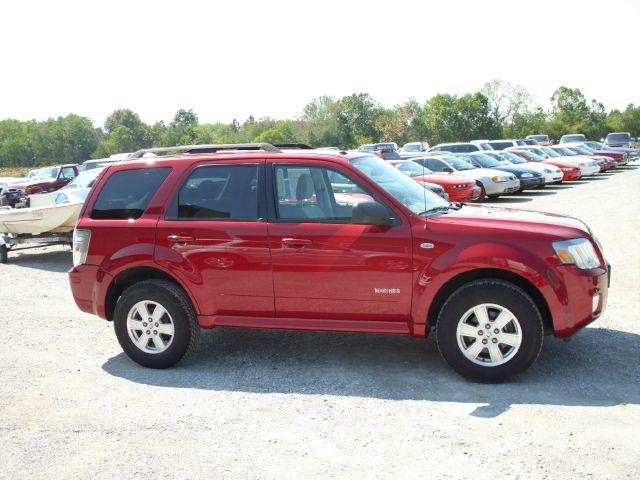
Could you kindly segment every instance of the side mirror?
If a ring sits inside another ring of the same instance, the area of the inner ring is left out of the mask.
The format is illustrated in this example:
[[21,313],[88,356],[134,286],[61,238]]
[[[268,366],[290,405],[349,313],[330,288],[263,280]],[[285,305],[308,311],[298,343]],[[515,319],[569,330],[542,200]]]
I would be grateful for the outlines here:
[[395,222],[390,216],[388,209],[379,203],[377,202],[363,202],[353,207],[352,214],[352,224],[358,224],[384,226],[390,226]]
[[443,167],[442,170],[442,172],[447,173],[453,173],[453,169],[449,167]]

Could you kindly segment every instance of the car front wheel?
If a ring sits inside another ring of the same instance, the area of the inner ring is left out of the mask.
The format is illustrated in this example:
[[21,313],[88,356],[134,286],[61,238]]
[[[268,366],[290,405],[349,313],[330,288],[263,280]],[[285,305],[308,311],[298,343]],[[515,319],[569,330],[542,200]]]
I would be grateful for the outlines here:
[[450,296],[441,309],[436,326],[436,336],[438,347],[443,357],[459,374],[472,380],[484,382],[501,382],[529,368],[535,361],[541,349],[543,340],[543,325],[540,313],[536,305],[527,293],[515,285],[505,281],[494,279],[474,281],[463,285]]
[[143,366],[153,368],[164,368],[171,367],[196,348],[199,341],[200,329],[193,306],[189,298],[179,286],[166,280],[147,280],[133,285],[125,290],[117,303],[114,314],[114,326],[117,338],[125,353],[133,360]]

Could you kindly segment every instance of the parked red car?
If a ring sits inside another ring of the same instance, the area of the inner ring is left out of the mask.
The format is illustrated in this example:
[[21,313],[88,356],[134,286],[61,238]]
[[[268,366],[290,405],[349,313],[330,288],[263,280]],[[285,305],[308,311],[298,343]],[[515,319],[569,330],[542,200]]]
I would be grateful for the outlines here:
[[65,186],[78,175],[78,168],[76,164],[66,164],[57,166],[45,167],[36,169],[29,172],[28,180],[23,183],[11,185],[11,189],[22,193],[28,195],[39,193],[47,193],[55,191]]
[[[316,150],[281,150],[269,144],[172,147],[189,155],[151,157],[108,165],[86,199],[74,236],[74,266],[69,274],[74,300],[83,311],[114,321],[116,335],[124,351],[138,364],[159,369],[172,366],[197,346],[201,328],[223,326],[393,333],[424,337],[433,329],[440,352],[454,369],[468,378],[498,382],[531,366],[540,352],[545,332],[565,339],[600,316],[606,305],[610,270],[597,241],[585,224],[574,218],[530,211],[450,204],[436,195],[426,195],[423,187],[379,157],[366,152],[331,152]],[[333,185],[349,185],[370,200],[352,205],[340,204],[333,193]],[[142,150],[133,156],[139,158],[150,150]],[[158,155],[167,149],[152,149]]]
[[507,151],[518,155],[530,162],[539,162],[551,164],[561,169],[563,173],[563,181],[579,180],[582,176],[580,168],[567,162],[557,160],[553,158],[543,158],[530,151],[517,149],[510,149]]
[[416,181],[434,183],[442,187],[447,195],[449,200],[453,202],[461,202],[478,199],[482,192],[481,188],[473,181],[454,176],[449,174],[435,173],[419,164],[410,160],[396,160],[389,162],[401,171],[408,175]]
[[595,149],[587,145],[583,144],[584,145],[569,146],[575,151],[579,153],[583,153],[580,151],[586,151],[585,153],[602,157],[610,157],[613,161],[613,165],[614,167],[622,165],[627,158],[627,154],[624,152],[615,151],[611,150],[605,150]]

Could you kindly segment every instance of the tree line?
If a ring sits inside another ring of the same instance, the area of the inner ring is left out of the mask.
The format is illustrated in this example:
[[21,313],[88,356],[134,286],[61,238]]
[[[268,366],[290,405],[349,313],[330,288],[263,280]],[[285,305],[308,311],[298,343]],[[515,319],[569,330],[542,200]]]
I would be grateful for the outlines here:
[[391,108],[385,108],[366,93],[357,93],[339,98],[323,96],[309,102],[296,119],[255,118],[251,116],[243,122],[202,124],[193,110],[180,109],[168,125],[161,121],[151,124],[144,123],[138,114],[128,109],[118,109],[107,117],[103,128],[96,128],[91,119],[73,114],[43,121],[23,121],[8,119],[0,121],[0,166],[30,166],[81,162],[90,158],[104,158],[112,154],[135,151],[142,148],[209,143],[244,143],[251,142],[294,143],[301,142],[316,146],[333,146],[347,149],[378,141],[394,141],[400,144],[410,141],[427,141],[432,145],[442,142],[465,141],[473,139],[518,138],[535,133],[545,133],[556,139],[566,133],[584,133],[589,138],[599,139],[612,131],[630,131],[633,137],[640,135],[640,107],[630,103],[625,110],[606,110],[603,104],[594,99],[589,102],[579,89],[561,86],[552,94],[550,109],[544,109],[534,104],[531,94],[522,87],[498,80],[494,80],[485,84],[480,91],[463,95],[437,94],[424,103],[412,99]]

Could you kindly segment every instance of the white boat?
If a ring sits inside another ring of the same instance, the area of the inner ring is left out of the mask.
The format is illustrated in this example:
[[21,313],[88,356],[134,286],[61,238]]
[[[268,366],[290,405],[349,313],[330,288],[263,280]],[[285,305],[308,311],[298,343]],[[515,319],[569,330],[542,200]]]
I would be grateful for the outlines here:
[[0,233],[9,233],[18,235],[27,234],[56,233],[69,232],[73,230],[77,221],[83,202],[76,202],[57,204],[52,204],[29,208],[4,208],[0,209]]

